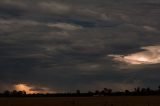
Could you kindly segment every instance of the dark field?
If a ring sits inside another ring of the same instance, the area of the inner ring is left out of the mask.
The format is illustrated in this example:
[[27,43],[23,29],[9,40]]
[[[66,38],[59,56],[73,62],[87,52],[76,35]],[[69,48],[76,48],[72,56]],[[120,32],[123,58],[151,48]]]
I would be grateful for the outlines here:
[[139,97],[133,96],[132,97],[126,96],[121,96],[117,97],[47,97],[34,97],[26,98],[28,97],[22,98],[0,98],[0,106],[160,106],[160,97],[158,96],[149,96],[143,97],[137,96]]

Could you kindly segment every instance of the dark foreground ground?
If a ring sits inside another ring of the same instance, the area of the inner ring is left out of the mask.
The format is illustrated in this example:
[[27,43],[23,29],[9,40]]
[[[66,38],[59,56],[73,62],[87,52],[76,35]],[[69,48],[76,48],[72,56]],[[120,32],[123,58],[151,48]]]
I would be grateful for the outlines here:
[[127,96],[119,96],[115,97],[36,97],[14,98],[0,98],[0,106],[160,106],[160,96],[131,96],[133,97]]

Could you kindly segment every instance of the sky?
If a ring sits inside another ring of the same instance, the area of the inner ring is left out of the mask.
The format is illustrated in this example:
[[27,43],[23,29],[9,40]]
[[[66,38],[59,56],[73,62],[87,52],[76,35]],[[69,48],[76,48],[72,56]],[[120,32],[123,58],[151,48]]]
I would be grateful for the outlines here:
[[25,90],[29,93],[61,92],[73,92],[79,89],[84,92],[92,90],[107,88],[112,88],[114,91],[127,89],[131,90],[137,87],[149,87],[156,89],[160,84],[160,29],[160,0],[1,0],[0,3],[0,91],[9,90]]

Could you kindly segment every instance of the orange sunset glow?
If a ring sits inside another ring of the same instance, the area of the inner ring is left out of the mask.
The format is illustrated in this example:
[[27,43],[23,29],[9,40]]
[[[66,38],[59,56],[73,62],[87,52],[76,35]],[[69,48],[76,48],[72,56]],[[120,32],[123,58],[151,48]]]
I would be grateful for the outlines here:
[[31,89],[33,88],[25,84],[18,84],[14,86],[17,91],[24,91],[28,94],[39,93],[36,91],[32,91]]
[[14,86],[15,90],[20,91],[24,91],[28,94],[32,94],[41,93],[45,93],[43,94],[51,92],[48,88],[39,88],[39,90],[37,89],[38,90],[33,90],[37,87],[33,86],[30,86],[26,84],[17,84]]

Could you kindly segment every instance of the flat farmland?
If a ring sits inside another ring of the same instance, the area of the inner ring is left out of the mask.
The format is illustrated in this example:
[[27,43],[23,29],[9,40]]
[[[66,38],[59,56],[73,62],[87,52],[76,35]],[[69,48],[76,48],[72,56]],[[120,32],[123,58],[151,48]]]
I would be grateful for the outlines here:
[[29,97],[17,98],[13,97],[5,98],[0,98],[0,106],[160,106],[160,97],[158,96],[112,96],[114,97],[110,96],[112,97]]

